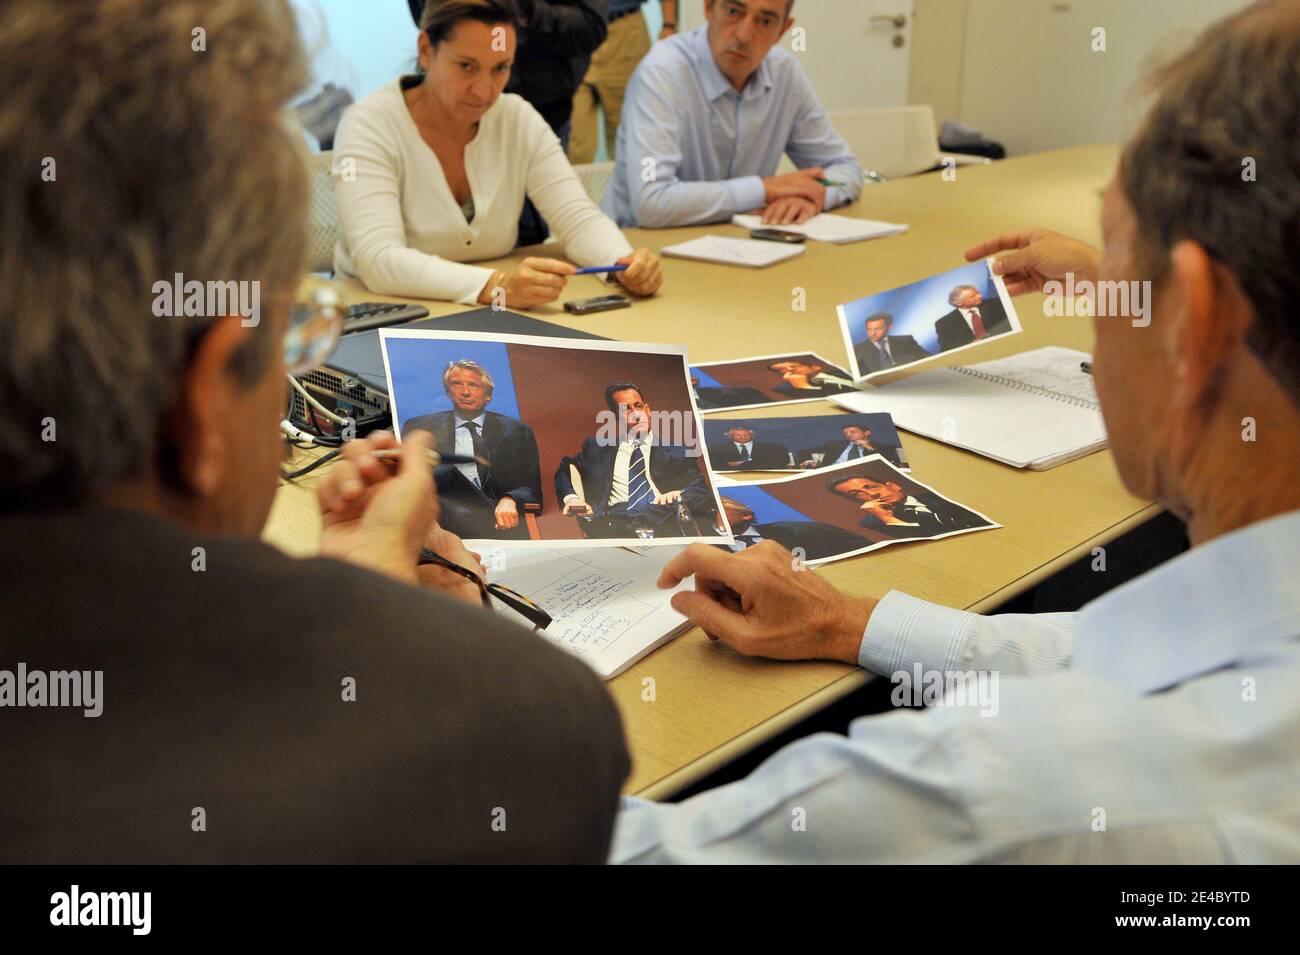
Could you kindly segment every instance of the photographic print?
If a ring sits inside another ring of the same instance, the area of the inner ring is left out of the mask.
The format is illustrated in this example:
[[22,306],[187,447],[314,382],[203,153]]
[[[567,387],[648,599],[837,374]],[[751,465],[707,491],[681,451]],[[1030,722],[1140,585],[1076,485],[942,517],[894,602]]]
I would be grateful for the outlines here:
[[726,486],[721,499],[735,540],[728,546],[736,553],[769,539],[785,546],[809,565],[845,558],[904,541],[932,540],[1000,526],[982,514],[950,500],[932,488],[911,478],[878,456],[800,475]]
[[697,414],[692,404],[684,349],[670,346],[452,332],[383,329],[381,339],[395,425],[403,439],[416,429],[429,432],[438,453],[457,457],[436,470],[443,526],[467,540],[507,542],[517,546],[577,546],[710,542],[730,539],[703,447]]
[[839,306],[837,311],[855,382],[860,382],[938,357],[980,345],[990,340],[1022,331],[1019,319],[1001,278],[992,274],[988,261],[981,261]]
[[879,455],[895,466],[905,470],[908,466],[898,433],[888,413],[842,414],[783,418],[711,417],[703,421],[708,455],[713,472],[735,472],[754,471],[775,472],[809,470]]
[[815,353],[789,353],[746,358],[691,366],[690,379],[696,404],[701,411],[728,410],[824,399],[856,391],[852,374]]

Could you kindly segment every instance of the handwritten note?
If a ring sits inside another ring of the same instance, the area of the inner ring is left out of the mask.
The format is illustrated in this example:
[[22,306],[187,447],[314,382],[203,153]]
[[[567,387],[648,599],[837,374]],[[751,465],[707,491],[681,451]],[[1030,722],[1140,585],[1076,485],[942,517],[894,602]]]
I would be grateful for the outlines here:
[[[551,625],[540,635],[584,659],[607,680],[689,626],[684,618],[670,607],[671,591],[659,590],[656,585],[662,566],[678,552],[677,548],[646,548],[642,553],[616,548],[566,551],[501,547],[483,555],[490,581],[499,582],[531,598],[553,617]],[[497,607],[502,613],[513,614],[508,608]]]

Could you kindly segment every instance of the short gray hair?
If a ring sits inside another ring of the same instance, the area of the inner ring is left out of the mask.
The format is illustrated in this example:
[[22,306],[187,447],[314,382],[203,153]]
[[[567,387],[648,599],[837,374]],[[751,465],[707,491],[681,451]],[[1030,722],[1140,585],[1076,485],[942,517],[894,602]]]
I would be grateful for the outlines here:
[[184,367],[215,317],[156,317],[153,284],[181,272],[187,280],[260,282],[262,321],[231,363],[231,373],[243,384],[258,380],[277,356],[284,323],[274,305],[291,293],[304,267],[308,184],[300,138],[280,121],[281,109],[306,77],[292,11],[284,0],[128,0],[50,3],[46,0],[7,0],[0,8],[0,178],[8,191],[0,212],[0,401],[8,420],[0,432],[0,508],[91,500],[114,484],[146,474],[154,461],[170,466],[160,424],[177,400]]
[[456,369],[460,369],[473,372],[480,375],[485,386],[488,397],[494,393],[494,382],[492,376],[482,364],[474,360],[465,359],[450,362],[444,372],[442,378],[444,391],[448,391],[448,382],[451,375]]
[[948,303],[954,307],[958,306],[964,292],[971,291],[982,294],[977,286],[969,284],[963,284],[957,286],[952,289],[948,297]]

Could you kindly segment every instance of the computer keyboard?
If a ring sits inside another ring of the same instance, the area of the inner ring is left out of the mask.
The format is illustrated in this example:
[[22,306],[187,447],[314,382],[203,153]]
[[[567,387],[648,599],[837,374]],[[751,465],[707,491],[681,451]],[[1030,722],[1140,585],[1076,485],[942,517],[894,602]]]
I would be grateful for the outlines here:
[[423,318],[429,315],[429,310],[421,306],[407,303],[372,302],[355,304],[346,310],[344,322],[344,334],[362,331],[399,324]]

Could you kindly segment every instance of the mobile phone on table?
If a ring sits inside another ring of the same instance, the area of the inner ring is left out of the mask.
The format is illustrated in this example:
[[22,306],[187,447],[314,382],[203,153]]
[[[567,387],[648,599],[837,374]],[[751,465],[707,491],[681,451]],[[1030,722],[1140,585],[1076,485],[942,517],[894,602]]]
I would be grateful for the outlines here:
[[782,242],[796,244],[805,242],[807,237],[802,234],[773,228],[761,228],[750,231],[751,239]]
[[577,315],[585,315],[603,311],[628,307],[632,304],[628,297],[620,295],[608,295],[565,302],[563,306],[566,312]]

